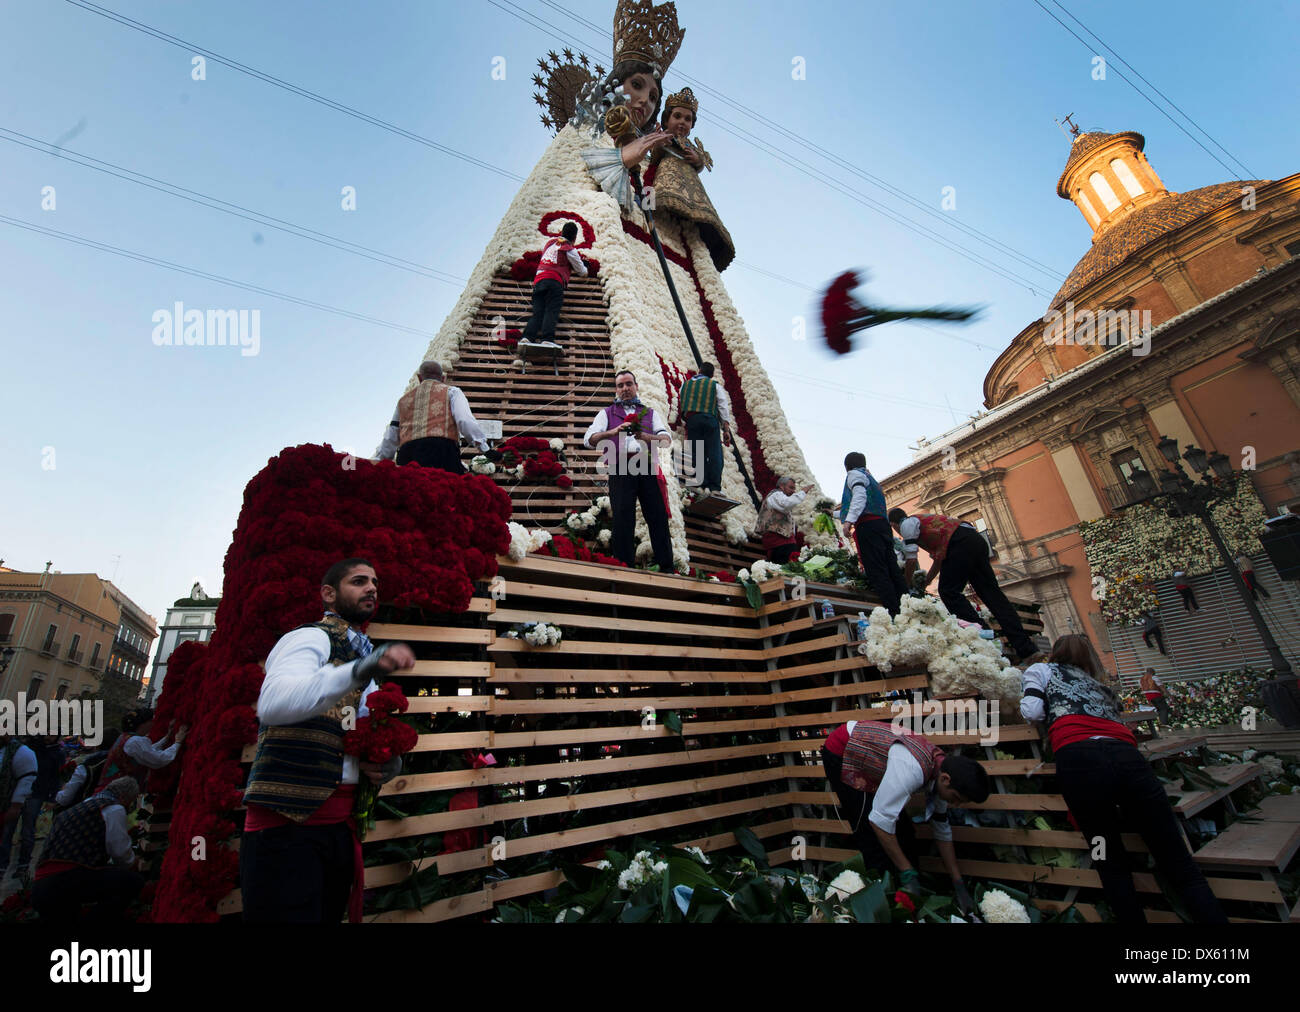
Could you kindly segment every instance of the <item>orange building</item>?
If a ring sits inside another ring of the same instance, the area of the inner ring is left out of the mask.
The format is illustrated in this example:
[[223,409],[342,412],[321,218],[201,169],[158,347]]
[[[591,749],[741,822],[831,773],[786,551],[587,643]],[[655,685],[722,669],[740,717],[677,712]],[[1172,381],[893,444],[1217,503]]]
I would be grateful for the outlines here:
[[[1134,500],[1132,474],[1166,467],[1156,445],[1164,435],[1230,457],[1234,468],[1246,470],[1270,514],[1293,504],[1300,512],[1300,177],[1220,183],[1181,193],[1169,192],[1146,158],[1140,133],[1087,133],[1076,137],[1057,187],[1058,196],[1076,203],[1092,231],[1092,244],[1043,314],[1015,337],[990,368],[984,382],[986,412],[964,425],[921,444],[913,463],[882,481],[889,504],[914,513],[944,513],[977,522],[995,543],[994,565],[1005,590],[1014,597],[1041,602],[1047,636],[1086,631],[1113,669],[1111,632],[1102,619],[1078,524],[1112,514]],[[1257,555],[1256,566],[1265,573],[1268,561]]]

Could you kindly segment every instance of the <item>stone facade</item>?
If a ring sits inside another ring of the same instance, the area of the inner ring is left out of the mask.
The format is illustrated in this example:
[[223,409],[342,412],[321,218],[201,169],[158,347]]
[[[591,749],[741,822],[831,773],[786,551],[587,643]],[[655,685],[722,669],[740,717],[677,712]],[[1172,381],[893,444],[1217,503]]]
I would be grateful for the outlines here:
[[[1071,274],[1043,320],[1034,321],[1015,338],[987,373],[984,388],[988,413],[933,440],[923,440],[913,463],[882,481],[889,504],[914,512],[939,512],[985,522],[995,546],[994,566],[1008,595],[1041,602],[1046,635],[1085,632],[1106,657],[1110,648],[1076,526],[1128,503],[1128,476],[1136,467],[1156,472],[1165,466],[1156,445],[1163,436],[1228,455],[1236,469],[1252,469],[1254,483],[1270,512],[1300,499],[1300,173],[1280,180],[1221,184],[1184,194],[1169,194],[1143,155],[1140,134],[1085,134],[1077,139],[1057,192],[1077,204],[1094,232],[1094,246]],[[1113,207],[1106,208],[1090,182],[1105,177]],[[1121,330],[1124,322],[1144,324],[1149,311],[1150,330]]]

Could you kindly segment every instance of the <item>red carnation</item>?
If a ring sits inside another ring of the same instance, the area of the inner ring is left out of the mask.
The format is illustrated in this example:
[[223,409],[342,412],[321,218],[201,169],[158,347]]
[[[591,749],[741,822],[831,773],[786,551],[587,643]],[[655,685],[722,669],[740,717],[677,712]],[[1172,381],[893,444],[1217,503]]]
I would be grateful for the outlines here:
[[898,890],[894,896],[894,902],[905,909],[910,913],[915,913],[916,907],[912,898],[906,891]]
[[856,272],[848,271],[838,276],[829,287],[822,301],[822,321],[827,345],[838,354],[844,354],[851,350],[852,319],[861,313],[861,308],[852,298],[850,293],[859,283]]
[[565,474],[562,474],[557,477],[556,482],[558,487],[564,490],[570,489],[573,485],[573,481],[571,477]]

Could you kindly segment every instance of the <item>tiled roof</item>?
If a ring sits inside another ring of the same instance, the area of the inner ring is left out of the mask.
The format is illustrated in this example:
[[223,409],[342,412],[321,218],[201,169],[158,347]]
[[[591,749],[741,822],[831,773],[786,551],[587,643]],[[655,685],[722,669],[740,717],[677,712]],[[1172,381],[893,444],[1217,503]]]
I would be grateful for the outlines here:
[[1153,240],[1213,210],[1240,199],[1242,186],[1263,186],[1267,181],[1256,180],[1220,183],[1179,194],[1169,194],[1131,213],[1103,235],[1076,265],[1052,301],[1052,307],[1059,306],[1091,283],[1122,263],[1132,254]]
[[1071,151],[1058,183],[1057,191],[1059,196],[1070,200],[1070,194],[1066,186],[1067,177],[1077,164],[1098,147],[1117,138],[1129,138],[1139,151],[1144,149],[1145,139],[1140,133],[1130,131],[1112,134],[1100,132],[1085,133],[1078,136],[1072,144]]

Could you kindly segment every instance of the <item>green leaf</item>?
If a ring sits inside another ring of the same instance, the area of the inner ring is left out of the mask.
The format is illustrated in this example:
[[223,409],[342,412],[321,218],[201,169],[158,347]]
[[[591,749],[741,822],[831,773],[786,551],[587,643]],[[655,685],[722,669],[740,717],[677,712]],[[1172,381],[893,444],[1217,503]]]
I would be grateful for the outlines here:
[[768,868],[767,852],[761,840],[747,827],[738,827],[735,832],[737,843],[753,858],[756,865],[761,868]]
[[662,712],[661,719],[663,724],[671,734],[682,735],[682,720],[679,712],[670,710]]
[[717,887],[701,886],[694,889],[686,917],[687,922],[704,923],[711,923],[718,920],[726,920],[731,918],[732,912],[727,900],[726,893]]
[[745,591],[747,602],[754,610],[760,609],[762,604],[762,595],[760,590],[758,584],[751,580],[742,581]]
[[770,923],[776,920],[776,905],[767,884],[760,880],[751,880],[733,894],[731,903],[736,912],[749,921],[760,923]]
[[855,918],[861,923],[888,923],[891,919],[888,902],[882,883],[877,882],[853,894],[849,900],[849,906]]

